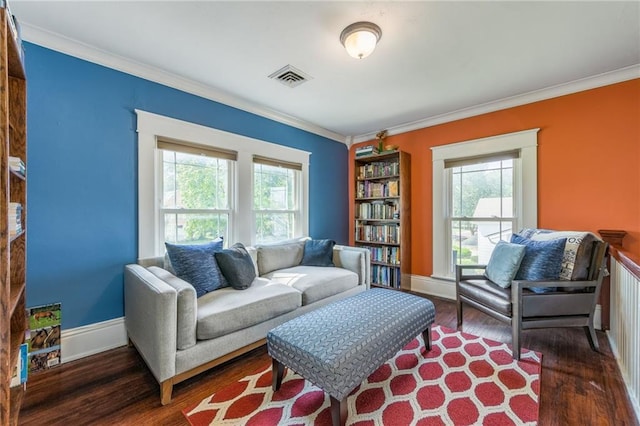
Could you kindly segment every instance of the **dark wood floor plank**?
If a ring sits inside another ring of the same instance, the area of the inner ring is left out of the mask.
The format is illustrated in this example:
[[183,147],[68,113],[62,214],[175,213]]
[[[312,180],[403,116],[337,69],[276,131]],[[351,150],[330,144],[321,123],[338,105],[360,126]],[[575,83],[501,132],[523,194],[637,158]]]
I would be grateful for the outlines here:
[[[172,404],[160,406],[159,386],[134,348],[123,347],[65,364],[48,371],[31,375],[18,424],[30,425],[187,425],[181,411],[222,388],[271,363],[264,346],[175,386]],[[523,346],[543,353],[543,365],[541,377],[540,425],[638,425],[621,376],[605,334],[597,332],[601,353],[592,352],[582,328],[562,328],[523,331]],[[466,306],[462,331],[494,340],[510,342],[510,327]],[[453,329],[456,325],[455,305],[450,301],[432,298],[436,306],[436,323]]]

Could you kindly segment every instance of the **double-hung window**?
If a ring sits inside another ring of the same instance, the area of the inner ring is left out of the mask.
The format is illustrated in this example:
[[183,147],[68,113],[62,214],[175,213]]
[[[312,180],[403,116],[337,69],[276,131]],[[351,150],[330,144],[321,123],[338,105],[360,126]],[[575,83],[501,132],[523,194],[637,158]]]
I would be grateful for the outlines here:
[[539,129],[524,131],[440,146],[432,148],[433,156],[433,268],[432,277],[450,280],[455,277],[455,264],[486,264],[497,242],[501,240],[509,240],[510,235],[523,227],[537,227],[537,133]]
[[281,161],[260,156],[253,156],[253,206],[255,233],[255,242],[262,243],[277,241],[292,238],[299,233],[301,210],[301,198],[300,187],[302,164]]
[[235,152],[212,148],[189,143],[165,140],[158,140],[158,147],[161,151],[162,166],[160,183],[162,196],[159,208],[160,222],[160,241],[187,244],[196,244],[210,241],[220,236],[228,240],[230,227],[232,222],[232,193],[233,171],[236,158]]
[[516,212],[514,205],[514,192],[515,160],[520,156],[518,151],[477,158],[469,158],[445,161],[446,174],[449,181],[449,202],[447,206],[447,225],[450,237],[446,244],[452,249],[448,253],[450,257],[447,261],[453,270],[457,264],[487,264],[494,248],[499,240],[508,240],[517,225]]

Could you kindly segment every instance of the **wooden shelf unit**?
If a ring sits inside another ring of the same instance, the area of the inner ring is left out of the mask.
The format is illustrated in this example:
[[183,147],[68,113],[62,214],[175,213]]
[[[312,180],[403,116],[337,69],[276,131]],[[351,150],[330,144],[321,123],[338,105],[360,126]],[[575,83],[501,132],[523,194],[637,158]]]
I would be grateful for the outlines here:
[[410,154],[402,151],[394,151],[355,158],[354,177],[354,242],[356,246],[369,248],[371,255],[372,286],[405,290],[410,290],[411,256],[411,210],[410,206],[411,190],[411,165]]
[[[9,169],[9,156],[18,157],[26,164],[27,145],[26,134],[26,79],[23,61],[21,44],[17,37],[11,16],[5,8],[0,8],[0,181],[0,385],[0,425],[16,425],[25,386],[10,387],[11,377],[19,355],[20,345],[25,341],[26,323],[26,206],[27,182],[26,176]],[[22,207],[21,221],[22,231],[14,235],[9,233],[9,206],[11,202],[20,203]]]

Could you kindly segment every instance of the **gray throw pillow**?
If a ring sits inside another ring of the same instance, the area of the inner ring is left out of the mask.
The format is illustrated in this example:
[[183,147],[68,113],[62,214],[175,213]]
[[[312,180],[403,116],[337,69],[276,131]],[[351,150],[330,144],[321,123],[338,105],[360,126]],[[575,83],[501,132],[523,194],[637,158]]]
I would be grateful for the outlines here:
[[197,245],[187,245],[173,244],[165,242],[166,249],[177,276],[190,284],[195,288],[197,297],[200,297],[205,294],[223,287],[227,287],[228,283],[220,270],[214,256],[215,253],[221,251],[223,247],[223,239],[220,237],[210,243]]
[[[525,254],[515,278],[516,280],[539,281],[548,281],[559,280],[566,240],[566,238],[546,241],[534,241],[513,233],[511,239],[511,243],[526,245]],[[532,287],[531,290],[537,293],[541,293],[555,291],[556,287]]]
[[250,255],[244,245],[240,243],[236,243],[230,248],[215,253],[215,258],[221,270],[227,281],[234,289],[241,290],[249,288],[256,277],[256,273],[254,265]]
[[484,274],[490,281],[503,288],[511,287],[511,283],[517,272],[520,266],[525,253],[525,245],[514,244],[503,241],[499,241],[494,249],[492,253]]
[[321,240],[309,240],[305,241],[303,256],[302,260],[300,264],[306,266],[322,266],[324,267],[335,266],[333,262],[333,249],[336,243],[332,240],[325,239]]

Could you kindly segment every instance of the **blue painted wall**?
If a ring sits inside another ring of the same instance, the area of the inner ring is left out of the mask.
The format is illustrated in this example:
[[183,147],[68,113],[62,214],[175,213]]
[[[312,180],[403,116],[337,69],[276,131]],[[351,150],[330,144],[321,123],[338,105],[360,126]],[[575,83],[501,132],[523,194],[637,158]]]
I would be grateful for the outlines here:
[[137,141],[135,108],[255,138],[312,152],[310,171],[310,236],[321,238],[331,238],[340,243],[348,243],[348,215],[347,150],[345,145],[274,121],[32,44],[25,43],[28,97],[28,194],[27,304],[33,306],[53,302],[63,302],[63,329],[72,328],[123,316],[123,265],[137,261]]

